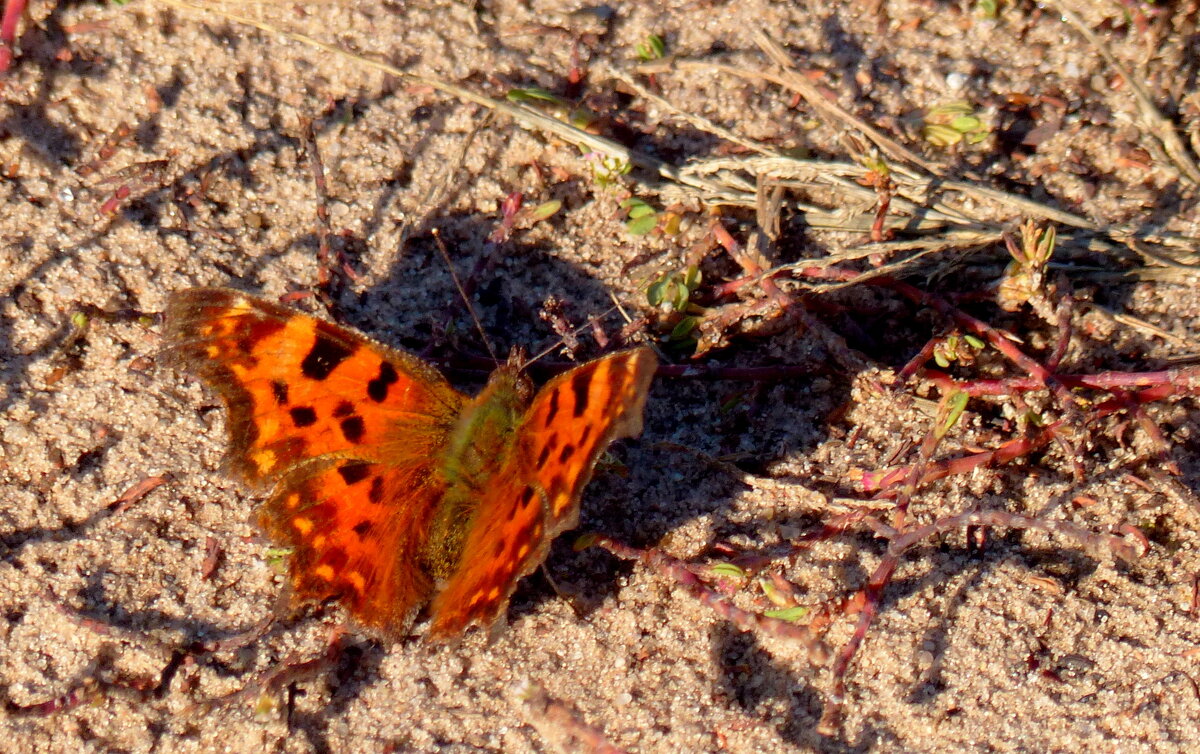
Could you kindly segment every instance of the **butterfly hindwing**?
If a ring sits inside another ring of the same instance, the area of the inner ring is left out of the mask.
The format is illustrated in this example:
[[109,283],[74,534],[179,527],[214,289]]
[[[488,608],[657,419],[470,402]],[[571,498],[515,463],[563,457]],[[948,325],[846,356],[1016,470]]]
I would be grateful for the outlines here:
[[276,541],[291,548],[292,595],[296,602],[321,601],[333,597],[341,598],[361,625],[392,637],[409,626],[416,609],[427,603],[434,585],[420,564],[432,514],[445,490],[439,475],[430,474],[427,463],[388,464],[350,459],[331,459],[303,464],[284,477],[260,512],[260,526]]
[[516,430],[514,449],[483,493],[483,497],[468,526],[459,566],[433,600],[431,636],[456,635],[472,623],[491,624],[504,608],[518,580],[543,562],[552,537],[577,523],[579,497],[599,457],[613,440],[639,434],[648,387],[657,367],[657,358],[649,348],[636,348],[595,360],[552,379],[534,398]]

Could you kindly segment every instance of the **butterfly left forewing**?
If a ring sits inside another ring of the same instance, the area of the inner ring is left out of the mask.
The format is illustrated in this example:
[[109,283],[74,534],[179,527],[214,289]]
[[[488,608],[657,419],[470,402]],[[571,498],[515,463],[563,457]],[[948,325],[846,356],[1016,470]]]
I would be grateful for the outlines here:
[[397,453],[433,461],[464,400],[435,369],[413,356],[378,344],[358,333],[268,301],[228,289],[198,288],[174,293],[168,303],[165,326],[171,360],[216,389],[227,406],[230,441],[227,464],[234,475],[258,486],[281,476],[296,464],[333,453],[383,460]]
[[579,498],[599,457],[613,440],[639,434],[648,389],[658,363],[652,350],[640,347],[595,360],[552,379],[536,396],[517,428],[512,452],[483,492],[483,497],[468,526],[459,565],[433,600],[431,636],[451,636],[475,622],[489,626],[502,612],[518,580],[541,564],[553,537],[577,523]]

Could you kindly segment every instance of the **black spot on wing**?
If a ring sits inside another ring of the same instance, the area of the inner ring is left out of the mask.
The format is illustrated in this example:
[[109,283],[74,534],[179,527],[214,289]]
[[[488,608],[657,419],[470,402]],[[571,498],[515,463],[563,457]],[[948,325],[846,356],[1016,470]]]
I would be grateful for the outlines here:
[[345,551],[341,547],[336,547],[329,550],[320,560],[321,565],[327,565],[335,571],[339,571],[345,566],[348,561],[348,557]]
[[353,531],[361,538],[363,538],[372,530],[372,525],[370,521],[366,520],[362,520],[353,527]]
[[287,383],[281,380],[274,380],[271,384],[272,394],[278,406],[287,406],[289,393]]
[[559,463],[566,463],[573,455],[576,449],[573,445],[568,444],[563,446],[562,450],[559,456]]
[[372,480],[370,489],[368,493],[368,498],[371,503],[376,504],[382,503],[384,490],[382,477],[376,476]]
[[342,344],[318,332],[316,339],[312,347],[301,363],[301,370],[305,376],[315,380],[325,380],[333,370],[354,352],[354,347]]
[[547,445],[542,448],[535,465],[539,468],[544,466],[550,455],[551,451],[550,447]]
[[341,466],[337,469],[347,486],[353,485],[365,479],[370,473],[370,464],[360,463],[354,463]]
[[312,407],[302,406],[289,409],[289,414],[295,426],[299,428],[303,428],[311,426],[317,422],[317,416],[315,411]]
[[351,416],[341,420],[340,427],[343,435],[346,440],[351,443],[359,443],[365,433],[365,425],[362,416]]
[[559,408],[559,391],[555,390],[550,395],[548,407],[544,422],[544,426],[550,426],[554,420]]
[[580,418],[586,410],[588,402],[588,395],[590,383],[590,371],[588,372],[577,372],[572,378],[570,383],[574,398],[574,405],[573,414],[575,418]]
[[518,505],[509,507],[506,515],[507,521],[513,521],[519,509],[524,509],[531,503],[536,495],[535,490],[530,486],[525,486],[518,500]]
[[355,413],[354,405],[349,401],[342,401],[333,411],[333,417],[340,419],[351,415]]
[[369,381],[367,387],[367,393],[370,398],[377,403],[382,402],[386,399],[389,391],[389,386],[398,381],[398,374],[393,366],[388,362],[385,361],[381,363],[378,376]]

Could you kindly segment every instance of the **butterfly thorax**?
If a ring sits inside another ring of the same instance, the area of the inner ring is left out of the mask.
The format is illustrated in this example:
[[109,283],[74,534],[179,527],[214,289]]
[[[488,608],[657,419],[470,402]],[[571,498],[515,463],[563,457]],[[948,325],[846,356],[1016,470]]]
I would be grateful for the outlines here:
[[497,470],[500,459],[507,457],[515,437],[518,424],[528,407],[533,394],[532,382],[511,362],[495,370],[482,392],[464,407],[455,427],[451,432],[441,463],[441,471],[446,482],[446,490],[435,514],[425,555],[426,566],[435,578],[447,578],[457,565],[464,537],[481,494]]

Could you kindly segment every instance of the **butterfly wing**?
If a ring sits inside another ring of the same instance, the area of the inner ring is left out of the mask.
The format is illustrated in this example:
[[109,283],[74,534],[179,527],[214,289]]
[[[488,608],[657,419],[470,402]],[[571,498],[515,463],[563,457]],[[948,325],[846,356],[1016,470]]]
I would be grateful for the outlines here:
[[342,600],[359,623],[386,636],[394,636],[408,628],[417,609],[425,604],[433,591],[432,581],[419,564],[430,521],[445,489],[439,478],[428,474],[427,461],[388,464],[349,459],[330,459],[303,464],[284,477],[260,512],[259,523],[273,540],[291,548],[292,598],[297,602],[318,602],[335,597]]
[[483,492],[483,497],[468,526],[459,565],[432,601],[430,636],[445,637],[459,633],[472,623],[490,625],[505,607],[518,580],[544,561],[550,541],[559,533],[577,525],[579,498],[599,457],[614,439],[636,435],[641,432],[643,408],[649,386],[657,366],[657,358],[649,348],[637,348],[594,360],[552,379],[534,398],[516,430],[515,448]]
[[361,622],[386,629],[428,595],[430,586],[419,565],[429,517],[445,487],[434,467],[464,400],[437,371],[412,355],[386,348],[357,333],[270,302],[225,289],[192,289],[173,294],[166,311],[166,332],[174,361],[218,391],[227,407],[230,442],[226,464],[233,474],[257,486],[274,484],[276,490],[259,517],[270,535],[294,548],[291,570],[296,597],[303,599],[342,595]]
[[343,454],[375,460],[392,460],[398,456],[429,458],[428,450],[442,441],[465,399],[434,369],[414,356],[387,348],[359,334],[274,303],[226,289],[195,289],[175,293],[170,299],[166,314],[166,331],[174,361],[218,391],[228,408],[230,441],[227,463],[232,474],[258,486],[273,481],[299,462],[332,454]]

